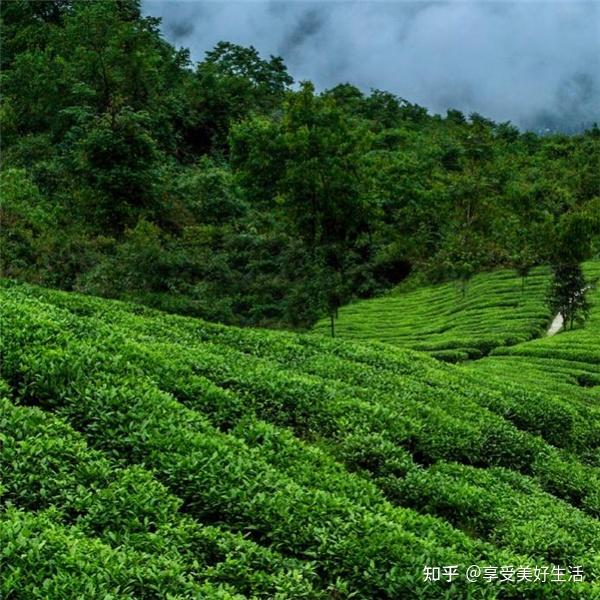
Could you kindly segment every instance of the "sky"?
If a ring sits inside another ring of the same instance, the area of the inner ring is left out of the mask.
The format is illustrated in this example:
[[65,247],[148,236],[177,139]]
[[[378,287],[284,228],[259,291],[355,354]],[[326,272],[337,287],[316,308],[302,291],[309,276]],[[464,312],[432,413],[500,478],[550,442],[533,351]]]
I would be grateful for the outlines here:
[[341,83],[352,83],[366,92],[373,88],[389,91],[409,101],[424,106],[432,113],[444,114],[448,108],[480,113],[499,122],[510,121],[523,129],[573,131],[600,121],[600,0],[449,0],[439,1],[327,0],[318,2],[301,0],[142,0],[144,14],[162,17],[161,29],[166,39],[177,47],[189,48],[193,61],[202,60],[206,51],[222,40],[254,47],[264,56],[281,55],[295,81],[312,80],[320,91]]

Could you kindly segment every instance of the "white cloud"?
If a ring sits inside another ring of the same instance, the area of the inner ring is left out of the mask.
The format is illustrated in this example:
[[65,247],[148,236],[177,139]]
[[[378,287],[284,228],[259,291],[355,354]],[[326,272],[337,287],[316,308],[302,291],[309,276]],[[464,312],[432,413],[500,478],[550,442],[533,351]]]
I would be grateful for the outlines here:
[[365,90],[372,88],[385,89],[438,113],[452,107],[468,112],[475,111],[499,121],[510,120],[524,127],[556,124],[568,128],[600,119],[600,2],[556,1],[461,1],[361,2],[341,1],[315,2],[295,0],[284,1],[188,1],[144,0],[143,7],[145,13],[163,17],[163,33],[173,44],[190,48],[193,59],[198,60],[220,40],[254,46],[265,55],[282,55],[295,80],[310,79],[321,89],[343,82],[350,82]]

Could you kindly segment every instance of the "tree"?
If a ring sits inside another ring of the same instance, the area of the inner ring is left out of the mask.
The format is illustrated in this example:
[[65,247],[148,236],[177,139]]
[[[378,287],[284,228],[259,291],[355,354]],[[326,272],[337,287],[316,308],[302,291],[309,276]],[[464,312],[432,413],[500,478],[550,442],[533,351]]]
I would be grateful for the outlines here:
[[247,48],[227,42],[219,42],[212,51],[207,52],[205,60],[198,64],[194,82],[188,99],[192,105],[192,115],[185,134],[186,141],[191,144],[194,150],[204,152],[214,149],[226,155],[228,136],[231,124],[239,121],[253,113],[260,114],[267,114],[280,106],[284,96],[293,81],[280,57],[271,56],[267,59],[262,59],[256,49],[251,46]]
[[316,98],[312,84],[304,84],[300,92],[289,99],[283,119],[283,132],[285,169],[279,182],[280,195],[291,213],[300,234],[311,247],[338,242],[352,236],[362,227],[365,214],[359,194],[358,163],[369,137],[357,127],[353,126],[333,100]]
[[227,42],[219,42],[213,50],[207,52],[205,62],[202,66],[213,65],[222,76],[236,77],[250,85],[267,93],[279,95],[286,91],[293,82],[281,57],[270,56],[268,60],[262,59],[257,51],[253,46],[245,47]]
[[558,313],[563,317],[564,327],[572,329],[576,323],[582,323],[589,314],[589,304],[586,297],[587,285],[581,266],[577,263],[564,263],[553,266],[553,278],[549,294],[549,305],[554,314]]
[[3,200],[0,204],[0,273],[5,277],[22,277],[30,271],[34,271],[33,267],[40,256],[41,250],[40,238],[56,225],[53,221],[51,208],[40,193],[39,189],[32,181],[24,169],[10,168],[2,171],[0,175],[0,196]]
[[317,95],[310,82],[292,89],[292,79],[280,57],[261,57],[255,48],[221,42],[193,69],[187,51],[175,49],[160,36],[159,20],[141,14],[141,0],[12,0],[0,3],[2,34],[0,120],[2,131],[2,269],[11,276],[54,286],[139,298],[171,310],[244,325],[307,327],[325,311],[335,320],[338,307],[352,298],[369,297],[401,281],[413,267],[438,280],[458,279],[464,292],[471,275],[482,269],[511,265],[523,275],[535,264],[578,264],[600,251],[600,169],[600,130],[596,127],[581,135],[523,135],[509,124],[449,110],[446,118],[429,115],[426,109],[382,90],[366,93],[347,83]]
[[333,315],[339,306],[348,296],[348,290],[352,285],[348,278],[349,258],[358,238],[369,229],[370,208],[361,192],[360,179],[360,162],[370,142],[370,137],[358,121],[350,120],[332,97],[320,98],[315,96],[313,86],[305,83],[299,93],[289,98],[282,121],[282,138],[284,165],[278,184],[279,196],[298,233],[312,251],[313,261],[323,264],[322,279],[328,312]]
[[96,205],[86,207],[90,212],[104,224],[118,231],[135,222],[140,210],[153,210],[156,197],[154,188],[157,180],[156,167],[159,155],[156,144],[148,128],[146,113],[135,112],[126,107],[94,118],[84,125],[82,131],[73,130],[74,169],[84,182],[97,192]]
[[251,193],[250,200],[256,202],[261,189],[272,194],[270,205],[280,207],[296,235],[305,243],[311,254],[311,263],[322,265],[318,270],[322,284],[324,308],[333,313],[347,295],[348,288],[352,286],[348,279],[348,259],[357,240],[369,227],[370,209],[361,193],[360,178],[360,162],[370,143],[370,137],[360,121],[348,117],[331,94],[321,97],[315,95],[312,84],[304,83],[300,91],[288,96],[281,119],[274,121],[258,117],[234,127],[232,138],[232,160],[243,182],[261,182],[260,188],[255,192],[252,183],[247,188]]

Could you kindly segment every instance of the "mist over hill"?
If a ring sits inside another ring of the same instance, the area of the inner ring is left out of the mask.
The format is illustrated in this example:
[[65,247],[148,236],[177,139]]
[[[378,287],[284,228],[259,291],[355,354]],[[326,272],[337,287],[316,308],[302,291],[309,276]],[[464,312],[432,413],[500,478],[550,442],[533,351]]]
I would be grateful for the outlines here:
[[368,92],[370,88],[385,89],[442,115],[450,107],[467,113],[478,112],[498,121],[511,121],[520,128],[541,133],[582,131],[600,119],[600,5],[596,2],[546,2],[512,1],[490,2],[427,1],[391,2],[307,2],[303,1],[219,2],[183,2],[159,0],[144,0],[144,13],[162,17],[162,31],[172,44],[190,48],[193,60],[202,60],[204,53],[221,40],[256,46],[261,53],[281,55],[297,80],[310,79],[321,90],[347,81]]

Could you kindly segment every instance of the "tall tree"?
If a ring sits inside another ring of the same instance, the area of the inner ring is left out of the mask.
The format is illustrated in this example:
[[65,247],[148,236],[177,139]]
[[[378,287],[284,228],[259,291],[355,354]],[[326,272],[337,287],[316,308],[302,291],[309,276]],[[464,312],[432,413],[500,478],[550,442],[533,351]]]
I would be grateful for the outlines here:
[[576,263],[564,263],[553,266],[553,278],[549,294],[549,304],[554,314],[558,313],[562,316],[565,329],[573,329],[576,323],[582,323],[589,314],[589,304],[587,298],[587,284],[580,265]]
[[[315,95],[313,85],[305,82],[298,93],[288,95],[281,120],[266,125],[257,120],[251,125],[243,124],[234,130],[232,145],[234,163],[242,174],[243,180],[264,181],[270,179],[272,183],[268,185],[276,195],[275,200],[283,209],[297,233],[311,250],[314,261],[324,264],[322,287],[326,292],[328,308],[331,312],[347,294],[349,249],[369,226],[369,208],[360,192],[360,161],[370,142],[370,136],[360,122],[352,120],[339,106],[331,94],[321,98]],[[270,138],[266,145],[260,143],[265,137]]]

